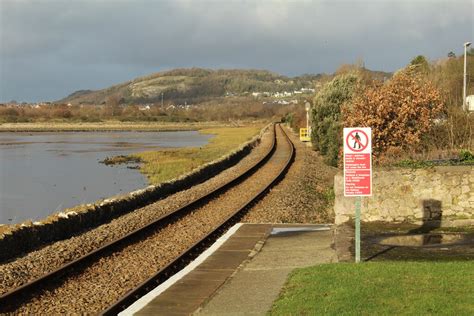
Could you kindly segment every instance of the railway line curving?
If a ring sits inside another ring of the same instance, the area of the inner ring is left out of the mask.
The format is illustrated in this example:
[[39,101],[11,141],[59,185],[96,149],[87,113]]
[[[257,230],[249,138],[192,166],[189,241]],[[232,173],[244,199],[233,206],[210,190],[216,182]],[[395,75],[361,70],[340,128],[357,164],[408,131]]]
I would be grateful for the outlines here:
[[95,313],[116,314],[146,292],[167,279],[194,258],[225,231],[229,226],[238,221],[248,208],[259,199],[278,181],[284,176],[294,158],[294,147],[282,127],[274,127],[273,144],[265,155],[255,164],[243,173],[205,195],[197,198],[183,206],[164,215],[158,219],[73,261],[51,272],[10,291],[0,296],[0,313],[39,313],[43,314],[60,313]]

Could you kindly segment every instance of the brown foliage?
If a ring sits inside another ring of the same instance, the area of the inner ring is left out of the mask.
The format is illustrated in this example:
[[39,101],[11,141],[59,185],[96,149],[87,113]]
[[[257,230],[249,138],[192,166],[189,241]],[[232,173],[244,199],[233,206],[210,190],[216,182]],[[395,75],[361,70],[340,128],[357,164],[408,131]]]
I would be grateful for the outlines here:
[[405,150],[417,145],[421,142],[423,134],[431,130],[434,124],[434,119],[443,111],[443,104],[439,91],[429,82],[424,80],[418,75],[409,73],[405,71],[401,71],[385,84],[374,84],[353,99],[350,105],[343,108],[344,126],[350,126],[371,127],[373,132],[372,138],[374,155],[377,159],[388,150],[393,154],[393,147]]

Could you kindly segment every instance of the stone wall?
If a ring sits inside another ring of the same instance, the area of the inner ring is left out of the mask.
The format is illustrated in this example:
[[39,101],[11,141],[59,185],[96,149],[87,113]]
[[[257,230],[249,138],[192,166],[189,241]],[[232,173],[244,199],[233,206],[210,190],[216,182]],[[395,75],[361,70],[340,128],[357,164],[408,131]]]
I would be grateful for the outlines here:
[[[373,174],[373,197],[362,197],[361,220],[368,222],[376,221],[397,222],[406,222],[422,224],[428,221],[438,221],[441,226],[451,226],[474,225],[474,166],[442,166],[424,169],[387,169],[375,170]],[[335,203],[334,208],[336,225],[350,220],[354,215],[354,197],[348,198],[344,197],[342,171],[335,178],[334,188],[335,192]]]
[[176,179],[156,185],[152,185],[146,188],[123,195],[110,198],[90,204],[81,205],[73,208],[64,210],[57,214],[53,214],[44,220],[37,222],[28,222],[13,226],[8,230],[0,234],[0,262],[52,242],[69,238],[81,232],[91,229],[145,205],[153,202],[202,182],[216,175],[222,171],[236,164],[244,157],[259,143],[264,132],[270,128],[270,124],[251,140],[247,142],[231,153],[214,161],[204,165],[195,170]]

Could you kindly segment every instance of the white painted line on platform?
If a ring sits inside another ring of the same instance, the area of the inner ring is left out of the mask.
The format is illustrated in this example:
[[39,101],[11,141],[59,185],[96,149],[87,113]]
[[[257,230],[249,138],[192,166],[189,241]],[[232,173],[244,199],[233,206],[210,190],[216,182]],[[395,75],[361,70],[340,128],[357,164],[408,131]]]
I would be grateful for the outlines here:
[[316,227],[312,226],[300,227],[276,227],[272,229],[271,234],[271,235],[275,235],[287,233],[298,232],[302,232],[321,231],[325,231],[330,230],[330,227],[321,225],[323,226]]
[[134,303],[125,310],[118,314],[125,316],[132,315],[137,312],[150,303],[153,299],[159,295],[193,270],[203,262],[211,255],[240,228],[244,224],[238,223],[232,227],[211,246],[193,261],[189,264],[183,269],[163,283],[141,298]]

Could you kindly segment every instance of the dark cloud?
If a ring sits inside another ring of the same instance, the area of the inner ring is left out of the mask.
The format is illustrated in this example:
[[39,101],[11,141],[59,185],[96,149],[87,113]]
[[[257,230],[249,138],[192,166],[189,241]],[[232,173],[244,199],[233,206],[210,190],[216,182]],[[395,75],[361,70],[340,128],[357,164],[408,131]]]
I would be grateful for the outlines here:
[[52,100],[60,98],[77,89],[97,89],[142,75],[176,67],[247,68],[263,68],[289,75],[308,73],[332,72],[342,63],[350,63],[362,58],[368,68],[392,71],[404,66],[414,55],[423,54],[432,59],[443,57],[450,51],[461,52],[463,42],[473,39],[473,1],[401,1],[397,0],[363,1],[174,1],[50,0],[0,0],[0,100]]

